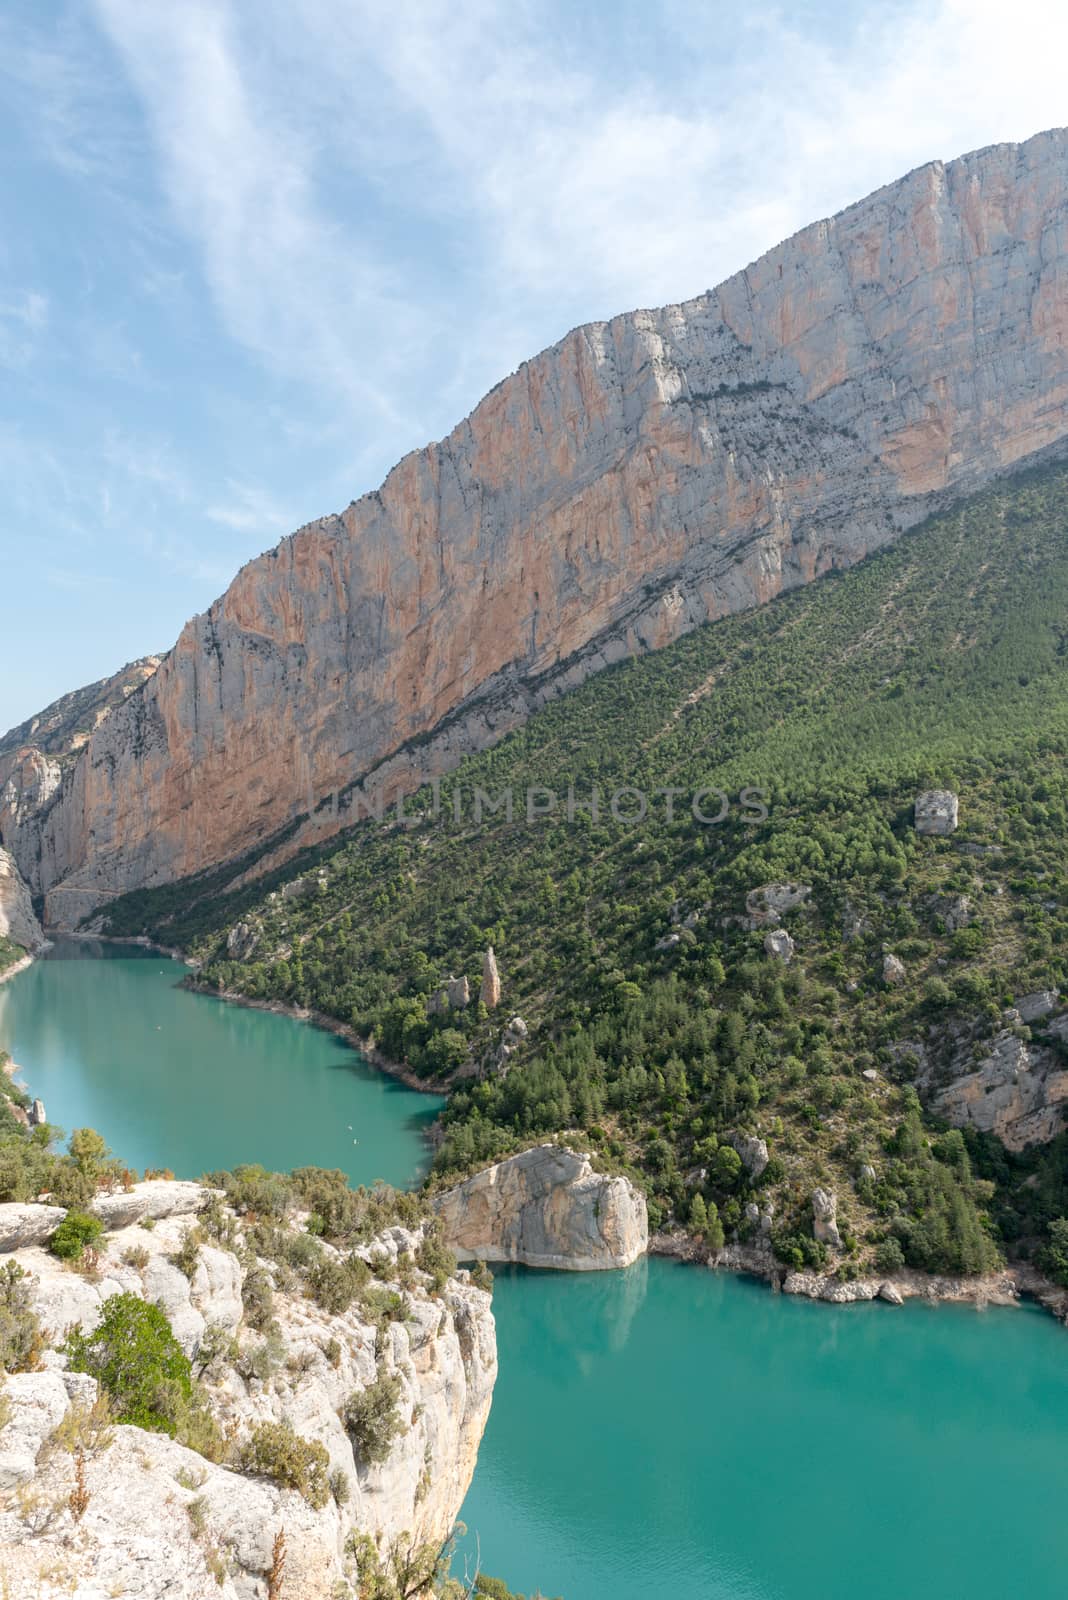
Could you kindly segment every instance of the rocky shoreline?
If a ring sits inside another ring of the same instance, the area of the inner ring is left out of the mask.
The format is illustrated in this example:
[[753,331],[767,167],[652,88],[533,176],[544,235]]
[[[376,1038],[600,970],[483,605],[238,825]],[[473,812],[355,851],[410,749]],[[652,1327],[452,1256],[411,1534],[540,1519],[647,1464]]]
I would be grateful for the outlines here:
[[[973,1278],[929,1274],[912,1270],[888,1276],[863,1276],[843,1281],[833,1274],[789,1270],[768,1251],[744,1245],[728,1245],[711,1258],[708,1251],[683,1230],[650,1234],[646,1253],[759,1278],[776,1291],[830,1304],[845,1304],[878,1300],[898,1306],[913,1298],[929,1304],[972,1303],[979,1309],[989,1306],[1018,1306],[1023,1298],[1035,1301],[1068,1328],[1068,1289],[1061,1289],[1026,1262],[1010,1262],[999,1272]],[[291,1018],[332,1033],[357,1051],[378,1070],[418,1092],[439,1095],[449,1089],[452,1079],[429,1083],[418,1077],[411,1068],[386,1056],[348,1025],[322,1012],[277,1001],[257,1000],[235,991],[211,989],[197,981],[195,966],[182,950],[165,947],[143,936],[119,940],[97,935],[73,935],[102,942],[137,944],[194,967],[182,984],[192,992],[211,995],[230,1004]],[[31,955],[0,976],[0,982],[31,963]]]
[[360,1053],[377,1069],[412,1089],[425,1094],[440,1095],[451,1086],[453,1078],[447,1078],[428,1082],[420,1077],[409,1067],[383,1055],[372,1041],[364,1039],[348,1025],[317,1010],[289,1005],[280,1001],[257,1000],[230,990],[218,990],[201,985],[192,974],[182,985],[195,993],[205,994],[232,1004],[297,1020],[334,1034]]
[[978,1310],[991,1306],[1017,1307],[1023,1299],[1034,1300],[1068,1328],[1068,1289],[1061,1289],[1026,1262],[1009,1262],[998,1272],[974,1277],[928,1274],[914,1269],[888,1275],[867,1275],[844,1281],[833,1275],[789,1270],[768,1251],[744,1245],[729,1245],[713,1255],[683,1231],[658,1233],[650,1236],[648,1253],[760,1279],[779,1292],[829,1304],[848,1304],[878,1300],[897,1307],[912,1299],[931,1304],[974,1304]]
[[0,984],[5,983],[29,967],[33,962],[34,956],[28,953],[24,957],[17,961],[0,973]]

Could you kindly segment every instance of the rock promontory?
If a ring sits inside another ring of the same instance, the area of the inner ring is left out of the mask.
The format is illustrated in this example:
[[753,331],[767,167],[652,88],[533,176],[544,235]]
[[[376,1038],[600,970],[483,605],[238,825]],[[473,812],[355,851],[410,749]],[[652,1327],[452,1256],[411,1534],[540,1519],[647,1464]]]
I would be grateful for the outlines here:
[[435,1203],[449,1246],[462,1258],[574,1271],[603,1270],[628,1266],[647,1251],[648,1223],[645,1197],[627,1177],[596,1173],[589,1157],[563,1147],[543,1144],[497,1163],[436,1197]]
[[[449,1536],[471,1479],[496,1377],[496,1342],[490,1296],[463,1272],[448,1274],[427,1246],[432,1220],[385,1224],[365,1243],[343,1250],[309,1236],[301,1213],[273,1225],[230,1211],[218,1193],[161,1182],[100,1208],[107,1231],[80,1263],[65,1262],[39,1243],[63,1209],[0,1204],[0,1308],[11,1317],[34,1316],[38,1347],[0,1382],[0,1588],[9,1600],[39,1600],[43,1595],[188,1600],[306,1600],[369,1591],[371,1567],[399,1550],[438,1549]],[[160,1309],[199,1382],[213,1440],[204,1446],[140,1426],[99,1408],[109,1378],[73,1370],[63,1336],[76,1324],[87,1334],[99,1326],[115,1296],[151,1302]],[[270,1580],[282,1536],[286,1579],[280,1588]],[[295,1471],[304,1460],[319,1476],[305,1483]],[[307,1283],[293,1267],[315,1256]]]

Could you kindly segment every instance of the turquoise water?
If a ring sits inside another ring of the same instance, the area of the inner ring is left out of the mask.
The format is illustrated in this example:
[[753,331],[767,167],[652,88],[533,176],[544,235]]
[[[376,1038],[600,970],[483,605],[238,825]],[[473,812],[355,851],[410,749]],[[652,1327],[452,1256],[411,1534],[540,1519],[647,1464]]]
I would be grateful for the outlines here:
[[[500,1270],[494,1295],[502,1367],[474,1484],[462,1515],[480,1545],[483,1568],[523,1591],[591,1600],[1050,1600],[1068,1588],[1068,1334],[1040,1311],[821,1306],[779,1296],[747,1281],[653,1259],[622,1273],[576,1275]],[[0,1039],[60,1125],[95,1125],[132,1165],[170,1166],[184,1176],[253,1159],[280,1170],[307,1163],[341,1167],[356,1181],[413,1182],[426,1155],[422,1135],[439,1104],[380,1076],[333,1036],[283,1017],[238,1008],[178,989],[182,966],[131,948],[67,945],[0,988]]]
[[572,1275],[500,1270],[494,1290],[501,1368],[475,1481],[461,1516],[481,1545],[482,1568],[518,1589],[576,1600],[1049,1600],[1068,1591],[1068,1333],[1039,1310],[820,1305],[772,1294],[761,1284],[654,1259],[617,1274]]
[[0,987],[0,1047],[11,1053],[33,1094],[43,1099],[50,1120],[65,1128],[94,1126],[131,1167],[169,1167],[184,1178],[253,1161],[281,1171],[308,1164],[343,1169],[355,1183],[380,1178],[401,1187],[416,1181],[428,1157],[424,1134],[440,1108],[441,1099],[417,1093],[378,1072],[337,1037],[292,1019],[239,1007],[179,989],[185,966],[135,947],[61,941],[48,956]]

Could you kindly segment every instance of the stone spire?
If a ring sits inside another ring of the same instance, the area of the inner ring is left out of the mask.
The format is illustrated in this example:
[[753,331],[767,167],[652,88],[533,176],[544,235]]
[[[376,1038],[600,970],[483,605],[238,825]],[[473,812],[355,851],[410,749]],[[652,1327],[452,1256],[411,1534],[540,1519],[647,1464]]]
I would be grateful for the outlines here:
[[489,946],[485,954],[483,964],[483,974],[480,992],[480,1001],[489,1009],[495,1008],[499,1003],[501,996],[501,986],[498,968],[493,948]]

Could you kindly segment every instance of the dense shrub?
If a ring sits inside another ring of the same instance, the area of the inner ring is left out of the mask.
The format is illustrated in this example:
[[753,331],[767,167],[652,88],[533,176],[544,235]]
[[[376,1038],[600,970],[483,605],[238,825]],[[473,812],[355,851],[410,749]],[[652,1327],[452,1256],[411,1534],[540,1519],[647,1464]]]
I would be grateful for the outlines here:
[[34,1309],[29,1275],[13,1260],[0,1265],[0,1371],[15,1372],[34,1370],[37,1366],[43,1342],[41,1327]]
[[365,1465],[381,1463],[388,1459],[394,1441],[403,1429],[400,1411],[401,1381],[397,1375],[380,1374],[370,1385],[351,1394],[343,1407],[342,1418],[353,1445],[354,1452]]
[[341,1260],[324,1255],[308,1272],[308,1290],[318,1304],[331,1315],[342,1315],[348,1308],[370,1279],[370,1269],[360,1257],[353,1255]]
[[1039,1265],[1056,1283],[1068,1288],[1068,1218],[1059,1218],[1051,1222],[1049,1229],[1049,1243],[1039,1252]]
[[881,1241],[874,1253],[873,1264],[879,1273],[893,1274],[900,1271],[905,1266],[905,1258],[900,1241],[892,1235]]
[[242,1287],[242,1301],[245,1318],[252,1328],[262,1331],[271,1321],[274,1301],[273,1288],[269,1272],[261,1266],[256,1266],[249,1269],[245,1275]]
[[175,1437],[181,1411],[194,1397],[190,1362],[180,1347],[162,1310],[134,1295],[125,1293],[109,1297],[104,1304],[99,1325],[87,1335],[77,1326],[68,1337],[65,1345],[71,1370],[92,1374],[110,1396],[116,1420]]
[[48,1242],[51,1252],[61,1259],[69,1261],[80,1260],[86,1248],[94,1246],[104,1233],[103,1223],[95,1216],[75,1211],[69,1211]]
[[331,1494],[329,1456],[324,1444],[302,1438],[286,1422],[267,1422],[256,1427],[240,1449],[237,1460],[239,1470],[253,1475],[267,1477],[285,1487],[297,1490],[314,1509],[320,1509],[327,1504]]
[[416,1254],[416,1266],[429,1275],[431,1293],[440,1293],[448,1280],[456,1271],[457,1264],[456,1255],[446,1246],[443,1227],[439,1220],[435,1219],[427,1228]]

